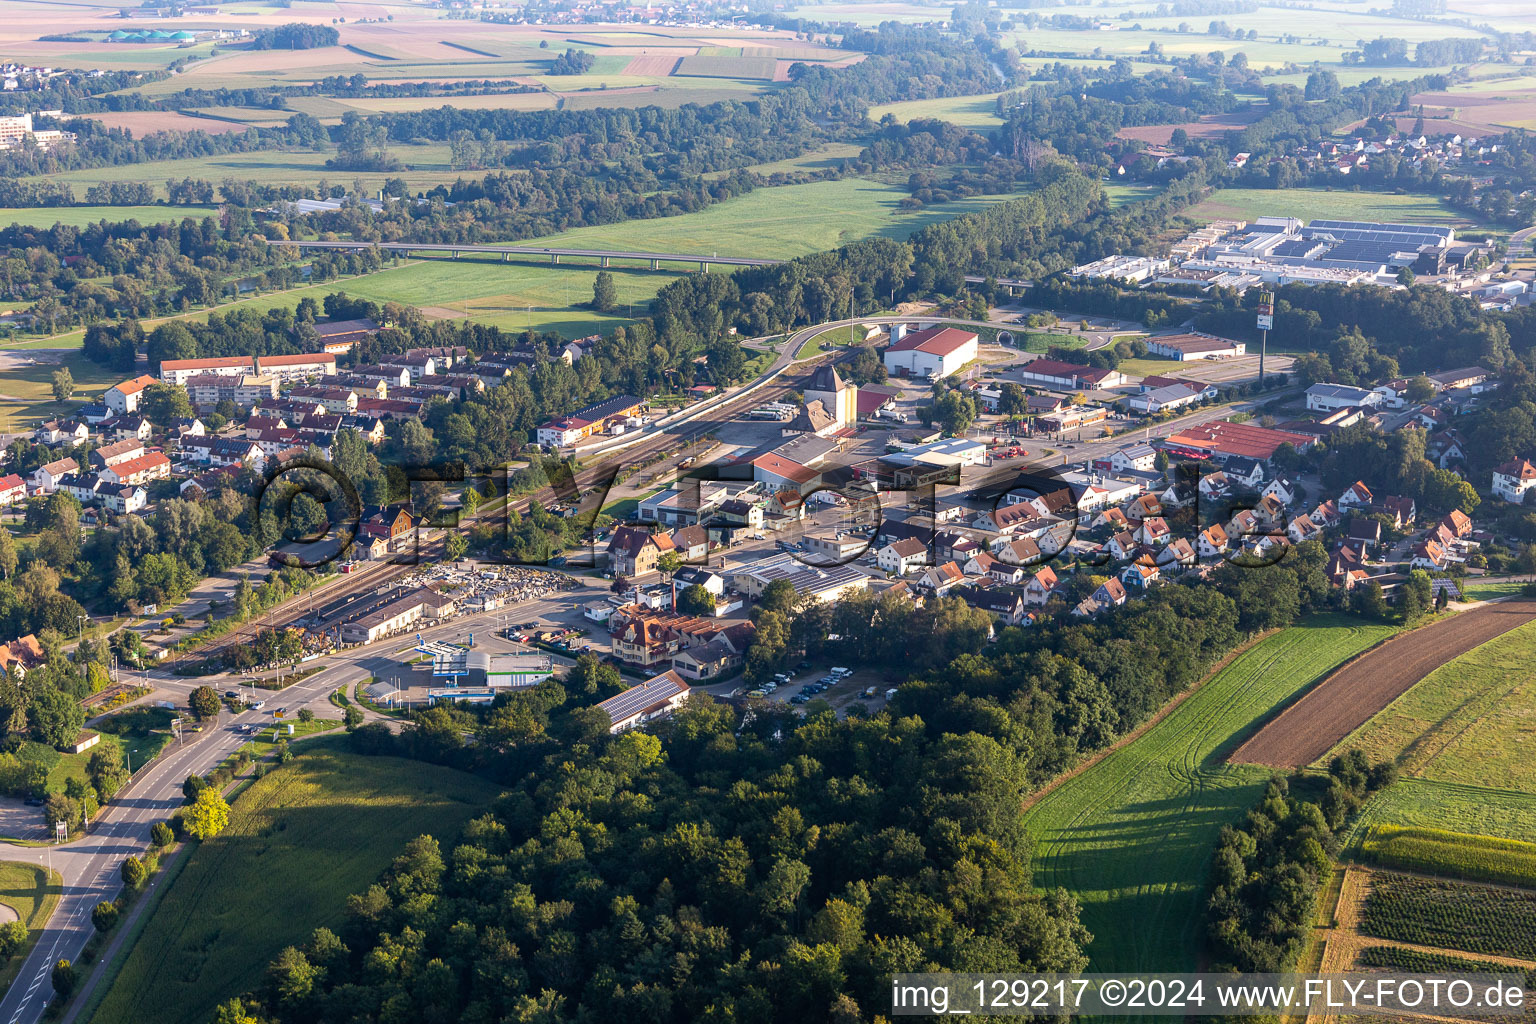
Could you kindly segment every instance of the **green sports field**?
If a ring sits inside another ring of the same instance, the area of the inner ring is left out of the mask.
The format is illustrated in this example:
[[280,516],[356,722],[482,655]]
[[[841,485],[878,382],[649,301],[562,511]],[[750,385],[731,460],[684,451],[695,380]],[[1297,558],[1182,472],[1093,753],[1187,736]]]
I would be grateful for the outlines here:
[[1238,821],[1257,800],[1269,771],[1258,767],[1227,765],[1223,758],[1261,721],[1339,664],[1392,634],[1391,626],[1365,626],[1345,617],[1322,617],[1272,635],[1242,653],[1141,736],[1056,788],[1026,812],[1025,822],[1034,840],[1034,882],[1039,888],[1064,887],[1082,902],[1082,922],[1095,936],[1088,949],[1092,971],[1194,970],[1201,950],[1201,902],[1209,860],[1223,825]]
[[219,1001],[258,986],[268,961],[286,945],[302,945],[317,926],[338,926],[347,896],[367,888],[415,835],[432,834],[447,848],[466,820],[482,812],[496,793],[495,787],[473,776],[418,762],[351,755],[333,746],[309,746],[297,760],[254,784],[233,805],[230,825],[224,834],[199,846],[162,899],[91,1019],[102,1024],[204,1024]]

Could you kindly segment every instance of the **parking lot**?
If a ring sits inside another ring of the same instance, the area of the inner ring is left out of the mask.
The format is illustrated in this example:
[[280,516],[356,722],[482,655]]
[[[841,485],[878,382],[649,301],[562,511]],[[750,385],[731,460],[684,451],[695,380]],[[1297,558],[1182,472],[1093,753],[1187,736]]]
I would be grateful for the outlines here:
[[[746,686],[740,678],[702,688],[715,696],[746,698],[803,707],[813,700],[825,701],[843,718],[852,706],[861,706],[873,715],[887,704],[887,692],[894,684],[886,679],[883,673],[872,669],[856,669],[834,680],[832,669],[840,666],[802,661],[787,671],[788,681],[777,684],[772,692],[757,696],[758,691]],[[874,692],[871,696],[864,696],[872,687]]]

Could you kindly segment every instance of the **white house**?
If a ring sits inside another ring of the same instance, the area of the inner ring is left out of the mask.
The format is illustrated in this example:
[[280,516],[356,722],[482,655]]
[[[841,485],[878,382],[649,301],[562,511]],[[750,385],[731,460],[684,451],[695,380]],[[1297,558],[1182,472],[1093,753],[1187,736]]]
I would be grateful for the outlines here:
[[0,477],[0,507],[5,507],[25,501],[27,489],[26,481],[14,472]]
[[123,381],[109,389],[104,394],[103,399],[109,410],[120,416],[137,411],[142,394],[145,388],[157,382],[155,377],[148,375],[139,376]]
[[896,575],[903,575],[926,564],[928,557],[927,545],[917,538],[907,538],[887,545],[876,553],[877,566],[884,571]]
[[952,374],[968,363],[976,359],[979,351],[979,339],[975,333],[948,327],[936,327],[925,330],[906,332],[885,350],[883,360],[888,373],[899,376],[926,377],[941,378]]
[[1156,462],[1156,450],[1146,443],[1137,443],[1118,449],[1111,454],[1110,461],[1112,471],[1123,472],[1130,470],[1149,471],[1153,470]]
[[40,466],[32,475],[33,486],[46,494],[51,494],[57,490],[60,479],[68,475],[77,473],[80,467],[73,457],[60,460]]
[[1023,593],[1026,604],[1036,604],[1043,605],[1048,601],[1058,582],[1057,576],[1051,567],[1045,565],[1024,586]]
[[1492,481],[1492,489],[1495,494],[1507,501],[1518,504],[1524,502],[1526,495],[1536,484],[1536,468],[1530,461],[1523,459],[1516,459],[1498,466],[1493,472]]

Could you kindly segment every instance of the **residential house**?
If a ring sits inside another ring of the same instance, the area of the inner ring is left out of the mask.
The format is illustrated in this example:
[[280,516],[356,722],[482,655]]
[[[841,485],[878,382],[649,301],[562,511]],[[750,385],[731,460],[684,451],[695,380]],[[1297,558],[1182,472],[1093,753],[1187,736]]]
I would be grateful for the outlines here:
[[1090,529],[1106,528],[1117,534],[1132,527],[1130,521],[1120,508],[1108,508],[1103,511],[1090,522]]
[[1034,605],[1043,605],[1047,603],[1058,584],[1058,576],[1050,566],[1044,566],[1037,571],[1024,586],[1023,595],[1026,603]]
[[1338,498],[1338,505],[1341,510],[1365,507],[1374,504],[1374,496],[1368,487],[1361,481],[1356,481]]
[[987,572],[989,576],[1005,584],[1020,584],[1028,578],[1029,572],[1024,566],[1016,564],[1004,562],[994,557]]
[[1135,534],[1130,531],[1125,531],[1112,537],[1105,545],[1105,550],[1116,562],[1132,558],[1139,543]]
[[682,558],[685,563],[703,562],[707,559],[709,550],[707,529],[697,524],[693,524],[673,531],[671,537],[674,549]]
[[73,457],[66,458],[42,465],[32,473],[32,483],[34,488],[45,494],[52,494],[57,489],[59,480],[65,476],[79,472],[80,467]]
[[1135,537],[1139,542],[1149,545],[1157,546],[1167,543],[1171,536],[1171,530],[1165,519],[1158,517],[1151,517],[1141,521],[1140,525],[1135,532]]
[[1117,579],[1111,578],[1073,609],[1073,614],[1080,616],[1091,616],[1125,603],[1128,595],[1122,583]]
[[1201,476],[1198,486],[1198,491],[1202,499],[1213,501],[1222,499],[1231,494],[1233,487],[1232,483],[1221,470]]
[[0,508],[12,506],[25,501],[27,490],[27,486],[25,480],[17,474],[11,473],[0,477]]
[[878,551],[876,557],[876,565],[885,572],[899,576],[927,564],[928,560],[928,546],[916,538],[907,538],[887,545]]
[[91,452],[88,458],[89,465],[97,470],[137,458],[145,454],[144,443],[136,438],[128,438],[98,448]]
[[0,646],[0,672],[17,682],[21,681],[27,672],[43,664],[46,659],[46,653],[35,635],[29,634]]
[[1413,569],[1422,569],[1432,572],[1446,571],[1449,560],[1445,548],[1432,538],[1424,538],[1413,549],[1409,565]]
[[105,467],[100,472],[100,478],[105,481],[121,485],[135,485],[144,484],[157,479],[163,479],[170,476],[171,464],[169,458],[161,452],[156,451],[147,453],[136,458]]
[[1390,518],[1395,520],[1400,528],[1411,526],[1416,518],[1416,502],[1410,497],[1393,495],[1382,498],[1379,504],[1380,510]]
[[52,420],[42,423],[34,432],[34,438],[38,443],[46,445],[69,444],[77,444],[90,438],[91,430],[87,424],[78,420]]
[[1018,590],[1010,587],[986,586],[963,586],[955,589],[954,594],[964,600],[968,605],[991,614],[1004,626],[1018,626],[1030,618],[1026,604]]
[[1224,557],[1230,543],[1229,537],[1224,527],[1220,524],[1214,524],[1197,534],[1196,549],[1199,560],[1210,560]]
[[121,382],[106,391],[103,397],[104,402],[110,412],[117,415],[123,415],[138,411],[143,391],[149,386],[158,382],[155,377],[148,375],[140,375]]
[[1506,501],[1517,504],[1525,503],[1527,493],[1536,485],[1536,466],[1526,459],[1515,459],[1498,466],[1492,473],[1492,491]]
[[1187,538],[1177,538],[1164,547],[1159,552],[1156,558],[1156,565],[1165,569],[1175,566],[1186,567],[1195,565],[1198,557],[1195,548]]
[[1265,476],[1263,463],[1256,459],[1243,457],[1231,457],[1223,466],[1223,472],[1233,485],[1244,490],[1258,490],[1264,482]]
[[995,550],[995,555],[1006,564],[1028,566],[1040,562],[1046,555],[1038,543],[1033,538],[1021,537],[1007,540]]
[[918,585],[936,595],[943,594],[964,581],[964,575],[960,568],[953,562],[946,562],[940,565],[929,568],[918,581]]
[[1309,516],[1302,515],[1291,521],[1287,528],[1286,533],[1293,543],[1299,544],[1311,540],[1320,539],[1323,531],[1321,527],[1317,526]]
[[619,525],[613,530],[607,550],[610,570],[617,575],[628,576],[639,576],[654,571],[659,560],[663,555],[674,551],[674,545],[670,535],[651,532],[641,527]]
[[1278,476],[1268,483],[1261,492],[1261,496],[1278,500],[1282,504],[1288,506],[1295,502],[1300,491],[1297,485],[1287,477]]
[[1350,519],[1345,538],[1346,543],[1366,548],[1375,548],[1381,541],[1381,525],[1379,521],[1356,516]]
[[1465,513],[1458,509],[1454,509],[1442,518],[1439,522],[1448,529],[1455,538],[1463,539],[1471,535],[1473,528],[1473,522]]

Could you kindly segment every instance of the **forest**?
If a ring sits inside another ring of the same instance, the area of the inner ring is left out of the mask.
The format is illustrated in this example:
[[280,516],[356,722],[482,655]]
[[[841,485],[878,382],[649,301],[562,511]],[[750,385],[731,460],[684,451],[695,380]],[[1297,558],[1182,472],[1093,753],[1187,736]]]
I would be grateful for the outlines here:
[[859,598],[827,608],[799,608],[787,582],[770,585],[753,612],[759,643],[910,677],[886,713],[839,718],[822,702],[807,704],[805,717],[767,707],[748,717],[702,697],[648,733],[607,734],[606,718],[591,706],[625,685],[611,668],[585,656],[564,681],[501,697],[486,710],[433,708],[398,738],[376,725],[357,729],[350,742],[361,751],[416,757],[490,775],[509,788],[456,842],[418,839],[374,887],[351,898],[345,923],[275,957],[260,989],[223,1007],[223,1020],[274,1022],[384,1021],[405,1015],[428,1021],[635,1019],[681,1022],[712,1014],[759,1021],[861,1021],[883,1003],[888,974],[902,970],[1081,970],[1086,935],[1069,896],[1030,889],[1030,844],[1017,810],[1024,793],[1135,726],[1252,632],[1283,625],[1331,602],[1318,545],[1304,545],[1287,565],[1256,571],[1223,570],[1215,586],[1169,586],[1092,623],[1064,621],[1036,630],[1005,629],[994,646],[977,641],[987,617],[948,597],[918,611],[900,600]]

